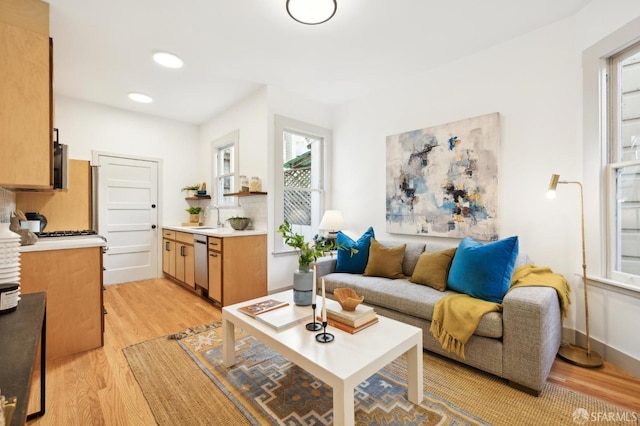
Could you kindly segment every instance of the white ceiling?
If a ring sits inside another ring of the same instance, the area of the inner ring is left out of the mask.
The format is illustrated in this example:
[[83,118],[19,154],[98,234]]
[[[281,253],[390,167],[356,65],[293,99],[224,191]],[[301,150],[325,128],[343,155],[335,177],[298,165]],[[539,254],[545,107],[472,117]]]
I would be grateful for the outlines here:
[[[111,106],[197,124],[205,122],[263,85],[276,86],[328,105],[337,105],[389,84],[421,73],[574,14],[591,0],[455,0],[338,0],[338,10],[333,20],[318,26],[306,26],[293,21],[286,13],[284,0],[50,0],[51,36],[54,40],[54,93]],[[158,49],[175,53],[185,61],[185,67],[177,70],[158,67],[150,56]],[[144,92],[155,100],[150,104],[137,104],[126,98],[130,91]]]

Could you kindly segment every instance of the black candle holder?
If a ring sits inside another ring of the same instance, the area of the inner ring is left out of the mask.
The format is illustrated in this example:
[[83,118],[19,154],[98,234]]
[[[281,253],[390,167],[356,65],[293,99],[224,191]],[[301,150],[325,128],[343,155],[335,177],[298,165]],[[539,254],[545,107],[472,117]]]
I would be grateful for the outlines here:
[[323,332],[316,335],[315,337],[318,342],[323,343],[328,343],[332,342],[335,338],[333,334],[329,333],[326,332],[327,322],[328,321],[323,321],[322,324]]
[[313,322],[306,324],[306,329],[310,331],[319,331],[322,327],[320,323],[316,321],[316,303],[312,303],[313,317]]

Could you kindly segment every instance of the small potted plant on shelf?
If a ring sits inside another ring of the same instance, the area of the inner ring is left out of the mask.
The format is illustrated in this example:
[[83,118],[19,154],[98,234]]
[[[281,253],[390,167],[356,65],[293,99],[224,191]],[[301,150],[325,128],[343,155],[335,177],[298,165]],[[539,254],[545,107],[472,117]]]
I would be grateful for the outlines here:
[[189,185],[182,188],[181,191],[186,191],[187,193],[187,197],[193,197],[195,196],[197,191],[200,189],[200,185],[198,184],[194,184],[196,185]]
[[192,223],[199,223],[200,216],[199,215],[202,209],[201,207],[190,207],[185,210],[189,213],[190,220],[188,220]]
[[250,223],[251,219],[247,217],[234,216],[236,217],[231,217],[227,220],[230,224],[233,229],[236,230],[245,230]]

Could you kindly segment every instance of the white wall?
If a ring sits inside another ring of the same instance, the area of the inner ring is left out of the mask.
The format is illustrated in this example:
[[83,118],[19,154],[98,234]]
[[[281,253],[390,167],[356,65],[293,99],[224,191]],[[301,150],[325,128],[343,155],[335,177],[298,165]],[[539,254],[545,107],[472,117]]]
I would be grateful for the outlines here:
[[[563,273],[573,272],[569,266],[574,250],[566,241],[577,231],[571,193],[550,203],[545,196],[550,176],[554,171],[569,176],[579,177],[580,165],[577,161],[580,101],[579,66],[573,41],[573,21],[569,19],[440,68],[412,80],[338,108],[335,119],[334,169],[334,207],[343,210],[348,227],[362,231],[371,225],[380,238],[407,238],[385,234],[385,162],[386,136],[494,112],[501,114],[501,156],[499,168],[501,237],[519,235],[521,251],[528,253],[540,264],[550,264]],[[414,237],[421,240],[428,237]]]
[[62,96],[55,94],[55,106],[54,127],[59,128],[60,142],[69,145],[69,158],[91,161],[91,150],[161,159],[163,165],[161,187],[161,200],[160,209],[162,224],[176,224],[187,220],[185,193],[181,192],[181,187],[205,180],[197,171],[198,145],[198,126],[126,111]]
[[[551,173],[559,173],[563,179],[578,180],[582,178],[582,80],[581,57],[584,46],[640,14],[640,3],[634,1],[620,2],[612,11],[611,2],[593,1],[580,15],[563,20],[487,50],[454,62],[409,81],[399,83],[388,89],[340,106],[334,115],[333,188],[333,207],[343,211],[348,228],[361,232],[371,225],[380,239],[406,239],[407,236],[386,234],[385,229],[385,137],[390,135],[494,112],[501,113],[500,208],[501,237],[519,235],[520,250],[530,255],[537,264],[548,266],[567,277],[573,289],[571,312],[563,326],[584,332],[584,315],[580,277],[581,265],[578,186],[568,185],[560,187],[558,197],[550,202],[545,196]],[[628,325],[639,321],[639,298],[597,288],[590,304],[592,337],[633,358],[640,361],[640,340],[625,335]],[[599,240],[587,241],[588,250],[598,250]],[[587,215],[599,205],[585,206]],[[422,242],[430,237],[408,237]],[[608,23],[609,29],[602,30],[602,22]]]
[[[267,177],[267,88],[263,88],[256,91],[221,114],[213,118],[200,126],[198,165],[201,172],[206,178],[210,189],[214,191],[213,174],[214,165],[212,143],[217,139],[238,129],[239,135],[237,154],[239,156],[238,175],[245,175],[250,179],[253,175],[258,177],[262,180],[263,191],[268,192],[269,184]],[[238,198],[240,208],[222,208],[220,212],[220,218],[223,223],[227,218],[238,215],[251,217],[255,229],[267,229],[267,221],[266,196],[256,196],[249,198]],[[209,209],[209,213],[205,219],[205,224],[214,226],[216,222],[215,211]],[[251,206],[251,213],[247,213],[241,205]],[[213,191],[210,207],[216,204]]]

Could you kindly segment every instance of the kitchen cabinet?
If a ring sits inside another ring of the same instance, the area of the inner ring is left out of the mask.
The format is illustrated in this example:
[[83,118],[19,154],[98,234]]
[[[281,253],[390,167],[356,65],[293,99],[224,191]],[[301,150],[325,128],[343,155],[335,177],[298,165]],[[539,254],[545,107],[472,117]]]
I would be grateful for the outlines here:
[[176,280],[189,289],[195,290],[195,267],[194,244],[193,234],[163,229],[163,272]]
[[0,0],[0,76],[0,157],[0,187],[16,188],[47,189],[52,188],[52,102],[51,47],[49,35],[49,4],[39,0]]
[[47,329],[46,350],[48,360],[58,358],[103,346],[104,322],[102,264],[102,246],[70,249],[21,252],[21,293],[26,294],[41,292],[47,292],[46,325]]
[[266,235],[252,235],[250,236],[216,237],[208,237],[209,263],[209,285],[208,298],[224,306],[267,295],[267,260]]
[[208,297],[211,299],[220,303],[222,302],[222,239],[215,237],[208,237],[208,266],[209,288]]

